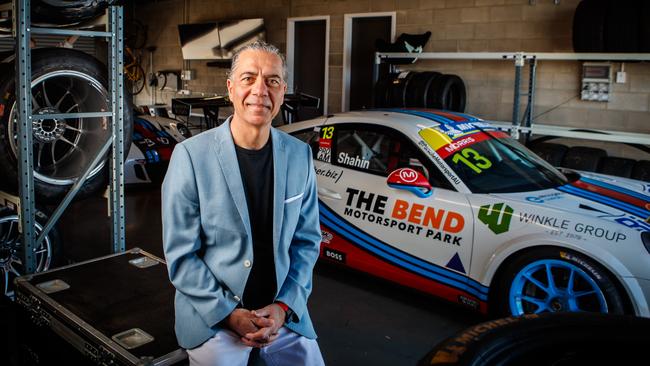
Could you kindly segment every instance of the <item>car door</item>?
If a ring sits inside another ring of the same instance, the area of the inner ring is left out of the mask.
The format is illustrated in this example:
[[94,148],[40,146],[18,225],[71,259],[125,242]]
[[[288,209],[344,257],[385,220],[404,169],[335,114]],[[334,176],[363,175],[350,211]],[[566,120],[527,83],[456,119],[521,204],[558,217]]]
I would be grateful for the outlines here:
[[[311,144],[314,149],[323,236],[322,257],[331,260],[457,301],[458,295],[467,289],[465,276],[470,263],[473,237],[471,208],[463,195],[455,191],[407,137],[398,131],[387,127],[361,123],[324,124]],[[435,188],[429,197],[419,197],[411,191],[388,187],[387,178],[393,170],[409,167],[425,175]]]

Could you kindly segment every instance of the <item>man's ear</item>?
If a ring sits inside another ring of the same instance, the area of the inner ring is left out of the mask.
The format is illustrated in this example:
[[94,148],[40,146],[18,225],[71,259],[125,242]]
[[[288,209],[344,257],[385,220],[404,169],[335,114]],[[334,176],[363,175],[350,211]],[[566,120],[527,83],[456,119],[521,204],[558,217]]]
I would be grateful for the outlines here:
[[230,97],[231,92],[232,84],[232,83],[231,79],[228,78],[226,81],[227,90]]

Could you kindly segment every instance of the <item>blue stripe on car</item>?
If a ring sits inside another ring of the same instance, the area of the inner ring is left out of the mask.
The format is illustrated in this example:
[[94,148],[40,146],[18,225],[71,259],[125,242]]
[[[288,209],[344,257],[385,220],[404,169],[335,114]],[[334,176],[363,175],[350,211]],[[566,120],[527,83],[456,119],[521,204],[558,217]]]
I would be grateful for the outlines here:
[[350,241],[385,260],[392,263],[428,278],[452,287],[459,289],[475,296],[481,300],[486,301],[487,297],[488,288],[478,282],[467,277],[437,266],[410,255],[388,245],[372,237],[350,225],[328,209],[324,204],[319,203],[321,219],[324,224],[334,229],[340,234]]
[[588,183],[605,188],[637,198],[645,201],[650,202],[650,196],[644,195],[638,192],[633,191],[625,188],[617,186],[604,182],[584,177],[579,178],[584,182]]
[[453,124],[457,122],[450,119],[446,117],[429,112],[413,110],[399,109],[391,109],[393,110],[388,110],[393,112],[407,114],[422,117],[443,124]]
[[645,219],[650,216],[650,211],[642,209],[632,205],[607,197],[600,195],[569,185],[565,185],[556,188],[563,192],[578,196],[616,208],[623,211],[642,218]]

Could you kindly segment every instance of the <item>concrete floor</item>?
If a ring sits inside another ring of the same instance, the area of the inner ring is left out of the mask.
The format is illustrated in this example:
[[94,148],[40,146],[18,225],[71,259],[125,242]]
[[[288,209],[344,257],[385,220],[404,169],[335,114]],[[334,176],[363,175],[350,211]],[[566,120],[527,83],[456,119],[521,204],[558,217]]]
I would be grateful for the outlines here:
[[[327,365],[413,365],[437,343],[458,331],[486,319],[481,316],[459,307],[393,284],[329,264],[319,263],[315,268],[314,287],[309,306],[319,338],[319,343]],[[73,203],[58,223],[65,244],[64,251],[68,258],[76,262],[89,259],[110,253],[109,234],[110,222],[106,215],[106,200],[96,197]],[[156,187],[127,188],[126,200],[127,234],[127,248],[138,247],[158,256],[162,256],[160,212],[160,189]]]

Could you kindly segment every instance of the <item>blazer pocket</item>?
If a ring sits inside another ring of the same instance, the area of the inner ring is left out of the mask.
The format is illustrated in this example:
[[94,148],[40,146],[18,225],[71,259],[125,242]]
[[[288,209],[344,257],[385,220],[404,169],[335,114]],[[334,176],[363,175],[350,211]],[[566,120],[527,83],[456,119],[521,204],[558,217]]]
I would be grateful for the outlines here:
[[284,201],[285,204],[288,204],[295,201],[301,199],[304,194],[304,192],[286,199]]

